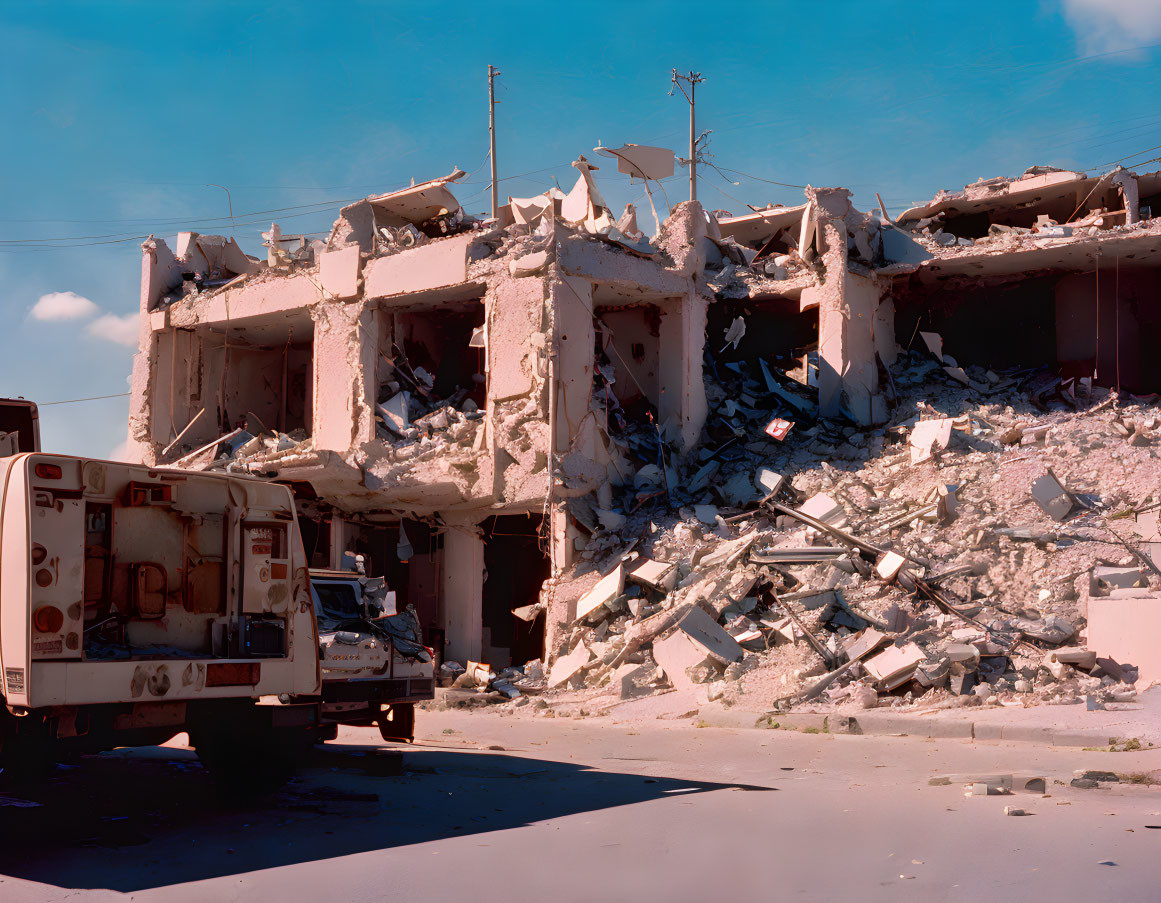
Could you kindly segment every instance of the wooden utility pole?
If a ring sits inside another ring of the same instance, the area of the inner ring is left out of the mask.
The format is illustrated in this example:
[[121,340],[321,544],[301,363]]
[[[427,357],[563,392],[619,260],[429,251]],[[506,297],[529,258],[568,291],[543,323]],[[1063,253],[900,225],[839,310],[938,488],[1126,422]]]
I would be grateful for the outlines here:
[[[696,84],[704,81],[700,74],[692,71],[684,75],[678,73],[674,68],[671,77],[672,84],[670,96],[673,92],[673,87],[679,88],[688,101],[690,110],[689,129],[689,155],[687,163],[689,170],[689,194],[690,200],[696,200],[696,147],[697,139],[695,121],[695,92]],[[688,83],[689,87],[687,91],[683,82]]]
[[491,217],[498,217],[498,190],[496,150],[495,111],[494,80],[500,73],[489,63],[488,68],[489,118],[490,148],[489,154],[491,167]]

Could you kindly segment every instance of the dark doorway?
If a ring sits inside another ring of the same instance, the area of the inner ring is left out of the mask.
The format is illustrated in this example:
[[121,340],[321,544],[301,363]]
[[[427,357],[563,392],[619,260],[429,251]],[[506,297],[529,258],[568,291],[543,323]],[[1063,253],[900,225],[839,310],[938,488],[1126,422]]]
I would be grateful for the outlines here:
[[509,515],[492,517],[481,524],[485,543],[484,560],[486,575],[482,595],[485,642],[494,650],[509,650],[508,661],[489,661],[496,671],[509,665],[522,665],[528,661],[541,658],[544,653],[544,614],[539,614],[534,621],[528,622],[514,616],[512,610],[536,603],[543,583],[550,575],[550,563],[539,536],[542,518],[538,516]]
[[400,522],[388,524],[348,524],[346,550],[364,555],[367,575],[385,577],[389,589],[395,591],[397,607],[401,609],[409,604],[414,605],[426,637],[439,627],[439,597],[438,586],[442,541],[426,522],[405,519],[402,523],[407,542],[401,549],[409,556],[403,561],[400,557]]
[[329,518],[314,518],[301,514],[298,518],[300,532],[305,555],[310,568],[324,569],[330,567],[330,546],[331,528]]

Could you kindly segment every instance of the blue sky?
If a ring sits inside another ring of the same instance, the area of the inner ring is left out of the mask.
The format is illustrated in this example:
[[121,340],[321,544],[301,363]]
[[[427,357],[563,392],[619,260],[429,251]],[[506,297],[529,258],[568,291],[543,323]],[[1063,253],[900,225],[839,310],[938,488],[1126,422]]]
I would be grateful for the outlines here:
[[[180,228],[229,234],[226,193],[209,182],[230,188],[238,240],[250,253],[261,253],[259,232],[277,220],[285,233],[327,231],[342,202],[462,168],[472,174],[456,192],[470,212],[488,208],[486,64],[498,66],[498,154],[502,195],[529,196],[576,178],[568,163],[597,144],[653,143],[685,151],[688,109],[683,97],[667,95],[671,68],[699,70],[698,126],[712,131],[710,151],[724,175],[703,168],[698,197],[712,209],[744,211],[744,204],[797,203],[802,190],[770,183],[847,185],[865,210],[879,191],[892,212],[978,178],[1018,174],[1034,163],[1089,169],[1161,144],[1161,0],[977,0],[971,3],[916,2],[601,3],[157,3],[97,2],[0,4],[0,173],[0,299],[8,326],[0,334],[0,393],[49,402],[124,392],[132,362],[140,267],[139,235],[172,236]],[[50,450],[105,457],[124,439],[129,399],[42,406],[42,438]],[[596,175],[614,208],[635,199],[647,224],[645,197],[608,163]],[[685,173],[664,184],[673,204],[686,197]],[[30,311],[47,294],[39,309],[67,319],[40,320]]]

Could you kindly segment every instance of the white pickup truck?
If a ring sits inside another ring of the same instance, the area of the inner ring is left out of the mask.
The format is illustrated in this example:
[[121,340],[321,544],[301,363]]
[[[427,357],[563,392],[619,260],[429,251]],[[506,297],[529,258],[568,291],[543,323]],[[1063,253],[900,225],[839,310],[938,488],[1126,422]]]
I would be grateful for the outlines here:
[[383,739],[410,742],[414,735],[414,703],[434,699],[434,667],[432,650],[423,645],[420,624],[412,608],[395,611],[394,594],[388,592],[382,578],[368,578],[354,571],[310,570],[310,578],[319,628],[319,643],[322,672],[322,739],[335,739],[338,724],[377,725]]
[[278,705],[279,696],[317,697],[321,681],[317,627],[293,499],[287,487],[239,476],[195,473],[43,453],[22,453],[0,458],[0,761],[8,771],[34,770],[69,750],[93,751],[121,746],[154,745],[187,730],[198,754],[223,785],[241,791],[268,789],[290,776],[294,751],[312,742],[318,727],[318,704]]

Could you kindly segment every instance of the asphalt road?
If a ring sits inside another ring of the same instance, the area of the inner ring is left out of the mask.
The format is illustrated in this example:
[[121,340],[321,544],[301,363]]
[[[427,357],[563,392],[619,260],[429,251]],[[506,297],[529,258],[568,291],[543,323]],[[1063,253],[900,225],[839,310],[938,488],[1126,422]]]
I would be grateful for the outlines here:
[[[1068,786],[1076,767],[1139,773],[1161,768],[1161,751],[1116,753],[998,744],[697,728],[658,721],[631,728],[594,719],[502,718],[488,713],[420,713],[418,744],[385,755],[374,731],[347,729],[286,790],[258,806],[224,808],[189,750],[169,747],[103,754],[59,770],[45,785],[12,789],[0,801],[0,900],[9,903],[56,900],[375,901],[690,901],[753,899],[970,901],[1156,899],[1161,875],[1161,786],[1119,784],[1086,791]],[[966,797],[959,786],[928,786],[933,774],[972,771],[1040,772],[1048,779],[1048,796]],[[1004,816],[1006,805],[1023,807],[1030,817]]]

